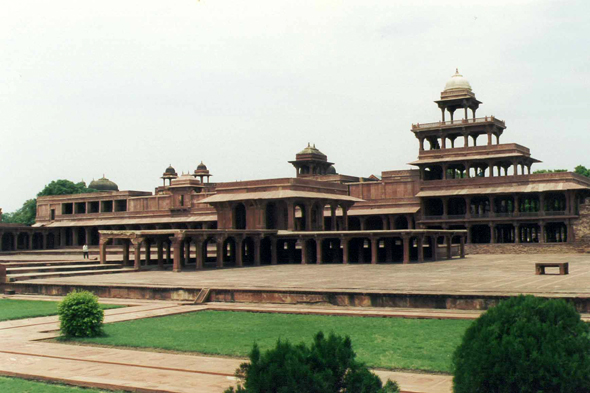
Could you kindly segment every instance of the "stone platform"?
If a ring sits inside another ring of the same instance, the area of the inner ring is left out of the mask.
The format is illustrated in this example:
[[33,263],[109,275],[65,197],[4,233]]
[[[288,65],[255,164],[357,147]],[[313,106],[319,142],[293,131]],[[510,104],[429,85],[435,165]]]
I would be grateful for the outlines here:
[[[186,270],[181,273],[157,270],[106,275],[40,279],[5,285],[17,293],[62,295],[75,288],[90,289],[102,297],[145,299],[180,300],[194,300],[203,288],[209,289],[208,301],[270,303],[326,303],[351,306],[397,307],[451,309],[486,309],[505,297],[523,293],[547,297],[561,297],[573,300],[580,312],[590,312],[590,256],[583,254],[563,255],[472,255],[467,258],[416,264],[362,264],[284,265],[218,269]],[[570,262],[570,274],[565,276],[552,275],[536,276],[534,266],[536,262]]]

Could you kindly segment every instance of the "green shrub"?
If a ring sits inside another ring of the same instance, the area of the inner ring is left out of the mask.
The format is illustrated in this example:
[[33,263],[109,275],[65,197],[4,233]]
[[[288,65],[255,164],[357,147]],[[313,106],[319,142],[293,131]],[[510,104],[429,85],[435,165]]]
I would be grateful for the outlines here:
[[250,355],[250,363],[243,363],[235,374],[244,381],[244,386],[239,385],[237,389],[229,388],[225,393],[353,393],[395,393],[400,391],[396,383],[389,381],[383,388],[381,380],[362,363],[355,360],[356,355],[353,351],[350,338],[330,334],[327,340],[320,331],[309,348],[303,343],[296,346],[291,345],[288,341],[278,341],[276,347],[262,354],[255,343]]
[[102,325],[104,317],[104,312],[99,305],[97,297],[90,292],[86,291],[73,291],[66,296],[58,306],[58,311],[60,322],[61,333],[67,337],[94,337],[102,334]]
[[502,302],[496,307],[487,311],[467,329],[462,342],[455,352],[453,358],[454,380],[454,393],[474,392],[485,393],[518,392],[522,393],[553,392],[570,393],[590,392],[590,350],[589,327],[580,320],[580,316],[573,306],[560,299],[549,300],[523,295]]

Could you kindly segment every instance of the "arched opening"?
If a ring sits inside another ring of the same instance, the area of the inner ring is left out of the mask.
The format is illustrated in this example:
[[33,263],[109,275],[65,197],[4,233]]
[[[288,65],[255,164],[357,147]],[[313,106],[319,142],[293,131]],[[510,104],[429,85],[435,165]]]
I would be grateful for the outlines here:
[[233,237],[229,237],[224,240],[222,248],[222,252],[223,264],[224,267],[231,266],[236,266],[236,242]]
[[270,238],[266,237],[261,240],[260,245],[260,261],[261,265],[270,265],[272,261],[272,242]]
[[352,231],[356,231],[361,230],[361,223],[359,217],[349,216],[348,219],[348,229]]
[[354,263],[371,263],[371,244],[370,239],[366,238],[352,238],[349,242],[349,262]]
[[43,235],[40,233],[37,232],[33,234],[32,243],[32,248],[35,250],[39,250],[43,248]]
[[443,178],[443,171],[442,166],[438,165],[432,165],[434,166],[429,166],[424,168],[423,172],[423,176],[425,181],[434,180],[442,180]]
[[[315,239],[307,239],[306,241],[305,239],[306,259],[307,264],[311,263],[317,263],[317,244]],[[303,254],[302,257],[303,259]]]
[[17,239],[17,249],[28,249],[29,247],[29,234],[24,232],[22,232],[18,234]]
[[209,237],[204,240],[202,245],[203,265],[210,267],[215,267],[217,262],[217,243],[214,237]]
[[496,243],[515,243],[515,232],[513,224],[500,224],[495,226],[496,236]]
[[298,203],[294,205],[294,209],[295,229],[297,231],[302,231],[307,230],[306,226],[307,218],[307,214],[305,205]]
[[240,203],[234,207],[233,212],[234,224],[233,228],[236,229],[246,229],[246,208],[244,204]]
[[402,216],[397,216],[394,220],[394,229],[398,230],[407,229],[409,228],[408,221],[406,216],[400,215]]
[[242,243],[242,260],[244,266],[250,266],[254,265],[255,259],[255,244],[254,240],[250,237],[245,237]]
[[323,204],[322,204],[318,202],[312,205],[310,215],[311,213],[311,230],[322,230],[323,228],[323,220],[324,214],[323,210],[324,208]]
[[443,203],[442,199],[438,198],[432,198],[424,200],[424,215],[426,219],[431,218],[440,218],[443,214],[444,210]]
[[52,233],[48,233],[47,235],[46,244],[46,248],[49,249],[54,249],[56,246],[55,235]]
[[546,242],[551,243],[558,243],[567,242],[567,227],[564,223],[558,222],[548,223],[545,226],[545,230]]
[[471,228],[471,243],[478,244],[491,243],[491,231],[489,225],[473,225]]
[[322,256],[321,263],[342,263],[342,254],[341,243],[339,238],[330,238],[322,240]]
[[365,230],[383,230],[383,221],[382,217],[378,216],[368,216],[365,222]]
[[4,251],[14,251],[14,234],[10,232],[7,232],[2,235],[2,241],[1,250]]
[[265,211],[266,229],[278,229],[278,210],[277,206],[275,202],[269,202],[266,204]]

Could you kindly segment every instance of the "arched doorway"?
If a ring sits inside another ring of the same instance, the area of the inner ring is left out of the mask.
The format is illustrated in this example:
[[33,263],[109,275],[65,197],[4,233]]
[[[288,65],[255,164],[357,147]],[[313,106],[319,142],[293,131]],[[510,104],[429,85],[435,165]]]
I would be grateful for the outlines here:
[[233,211],[234,225],[234,229],[246,229],[246,208],[244,204],[240,203],[234,207]]

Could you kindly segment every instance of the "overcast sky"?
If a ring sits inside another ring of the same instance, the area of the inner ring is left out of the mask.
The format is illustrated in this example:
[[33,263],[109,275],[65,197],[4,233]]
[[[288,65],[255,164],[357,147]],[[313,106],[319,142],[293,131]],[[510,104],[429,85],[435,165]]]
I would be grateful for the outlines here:
[[154,190],[169,163],[179,172],[193,171],[201,160],[210,168],[215,182],[293,176],[296,171],[286,162],[311,141],[334,162],[339,173],[366,176],[404,167],[418,156],[418,142],[410,131],[411,123],[437,121],[441,115],[434,102],[457,67],[469,81],[481,105],[477,116],[494,115],[507,122],[502,142],[516,142],[531,148],[532,155],[544,162],[532,168],[572,168],[579,164],[590,166],[590,22],[590,1],[382,1],[192,0],[40,1],[4,1],[0,10],[0,206],[7,212],[15,210],[53,179],[90,180],[106,175],[123,190]]

